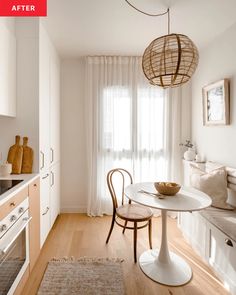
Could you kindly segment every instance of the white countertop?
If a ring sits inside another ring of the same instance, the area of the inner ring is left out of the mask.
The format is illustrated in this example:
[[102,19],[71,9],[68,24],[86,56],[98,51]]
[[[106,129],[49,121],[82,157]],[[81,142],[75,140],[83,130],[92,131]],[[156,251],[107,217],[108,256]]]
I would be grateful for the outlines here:
[[31,174],[13,174],[6,177],[0,177],[0,180],[13,180],[15,179],[20,180],[24,180],[18,184],[1,195],[0,196],[0,206],[7,201],[13,196],[28,185],[29,183],[33,181],[38,177],[39,177],[39,174],[35,173]]

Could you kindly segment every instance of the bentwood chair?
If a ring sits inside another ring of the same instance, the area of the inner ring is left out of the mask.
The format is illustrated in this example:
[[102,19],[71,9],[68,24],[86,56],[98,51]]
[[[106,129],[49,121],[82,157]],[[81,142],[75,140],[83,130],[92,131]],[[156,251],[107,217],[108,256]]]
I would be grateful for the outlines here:
[[[149,241],[149,245],[152,250],[152,233],[151,235],[152,227],[152,218],[153,214],[151,209],[147,207],[136,204],[131,204],[130,200],[125,205],[125,199],[124,190],[125,186],[133,183],[132,177],[130,173],[126,170],[121,168],[117,168],[109,171],[107,175],[107,183],[112,200],[113,204],[113,213],[112,220],[106,243],[108,243],[115,223],[119,226],[123,228],[123,235],[126,229],[130,229],[134,231],[133,234],[134,260],[136,264],[137,260],[137,230],[148,226]],[[118,184],[119,179],[119,185],[114,185],[116,180]],[[128,222],[132,224],[128,227]],[[118,199],[118,193],[120,194]]]

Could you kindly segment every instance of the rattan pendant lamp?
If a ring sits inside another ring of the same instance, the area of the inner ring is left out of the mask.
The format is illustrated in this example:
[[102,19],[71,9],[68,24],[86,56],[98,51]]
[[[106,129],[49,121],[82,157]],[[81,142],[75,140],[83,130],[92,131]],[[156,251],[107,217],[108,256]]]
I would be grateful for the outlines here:
[[131,7],[144,14],[150,16],[161,16],[167,14],[168,18],[168,34],[157,38],[151,42],[144,52],[142,59],[142,66],[144,74],[151,84],[159,86],[164,88],[177,87],[189,81],[196,69],[198,64],[199,56],[197,48],[191,39],[185,35],[182,34],[170,33],[170,12],[169,7],[166,12],[159,14],[151,14],[144,12],[137,8],[127,0],[125,0]]

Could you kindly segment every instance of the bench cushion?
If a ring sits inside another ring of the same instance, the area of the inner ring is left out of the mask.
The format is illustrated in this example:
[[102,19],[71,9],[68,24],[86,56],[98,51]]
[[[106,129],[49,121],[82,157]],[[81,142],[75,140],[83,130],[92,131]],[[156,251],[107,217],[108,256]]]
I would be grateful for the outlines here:
[[205,218],[212,224],[236,242],[236,209],[232,211],[224,210],[216,208],[210,207],[200,211],[199,213]]
[[229,210],[233,210],[233,207],[228,204],[227,203],[227,173],[224,167],[211,171],[208,173],[204,171],[193,165],[190,165],[191,169],[190,182],[193,187],[207,194],[212,200],[212,206],[218,208]]

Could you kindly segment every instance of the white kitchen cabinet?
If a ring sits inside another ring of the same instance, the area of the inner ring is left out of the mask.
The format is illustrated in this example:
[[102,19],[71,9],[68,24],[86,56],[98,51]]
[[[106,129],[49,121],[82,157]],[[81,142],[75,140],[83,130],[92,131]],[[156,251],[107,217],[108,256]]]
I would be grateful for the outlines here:
[[50,175],[50,219],[51,227],[52,227],[60,211],[60,163],[56,164],[51,168]]
[[43,207],[41,217],[43,226],[41,228],[42,233],[41,246],[42,246],[44,242],[60,211],[60,62],[57,54],[42,24],[40,27],[40,49],[39,53],[40,59],[40,65],[39,69],[40,73],[39,94],[39,102],[40,108],[39,121],[40,137],[39,135],[40,155],[40,173],[42,180],[47,174],[48,176],[45,182],[45,192],[41,195]]
[[44,172],[48,170],[50,165],[50,52],[47,45],[49,42],[48,37],[44,29],[40,30],[40,34],[39,63],[40,61],[39,68],[39,123],[40,131],[39,135],[40,153],[39,158],[40,156],[40,171],[44,173]]
[[59,162],[60,158],[60,62],[56,52],[52,45],[44,28],[41,26],[40,35],[40,97],[39,101],[40,109],[40,171],[46,171],[52,165]]
[[5,26],[3,22],[5,20],[0,20],[0,53],[1,51],[0,58],[0,115],[15,117],[16,115],[16,38],[14,33]]
[[50,172],[48,171],[49,172],[42,173],[40,179],[40,242],[41,248],[44,243],[51,228],[50,211]]
[[53,225],[57,217],[60,212],[60,163],[58,163],[53,166],[47,171],[41,174],[41,181],[40,188],[41,186],[40,195],[40,202],[41,211],[40,209],[41,215],[40,213],[41,221],[41,238],[40,236],[41,248],[44,243],[47,237],[49,232]]
[[[53,164],[58,163],[60,160],[60,62],[56,54],[52,54],[51,54],[50,63],[50,163]],[[55,51],[52,48],[52,53]]]

